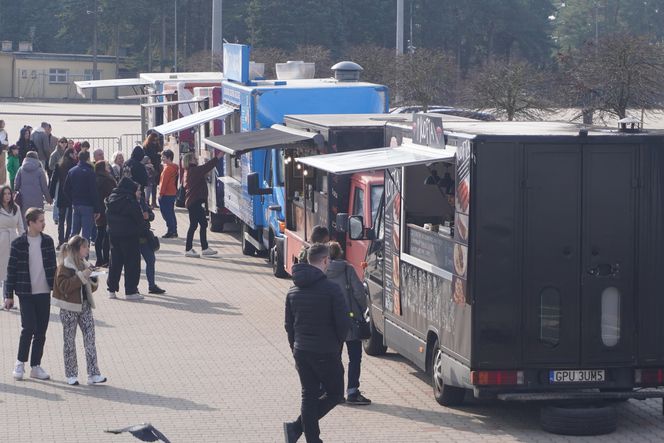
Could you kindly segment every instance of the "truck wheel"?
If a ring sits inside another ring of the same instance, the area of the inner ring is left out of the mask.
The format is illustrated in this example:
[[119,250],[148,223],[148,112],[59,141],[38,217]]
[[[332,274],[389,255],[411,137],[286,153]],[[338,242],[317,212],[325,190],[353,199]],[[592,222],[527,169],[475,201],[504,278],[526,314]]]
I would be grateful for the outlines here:
[[224,232],[224,225],[223,216],[219,214],[211,212],[210,213],[210,228],[211,232],[215,232],[218,233]]
[[242,226],[241,238],[242,252],[245,255],[250,256],[254,256],[256,253],[256,249],[251,243],[246,240],[246,234],[251,234],[251,229],[247,225],[243,223]]
[[541,426],[545,431],[556,434],[582,436],[607,434],[616,430],[617,422],[617,413],[615,407],[604,404],[594,405],[585,405],[553,406],[542,407],[540,414],[540,422]]
[[285,271],[283,258],[279,252],[276,245],[271,248],[270,252],[270,256],[271,260],[273,273],[275,277],[280,278],[284,278],[288,277],[288,273]]
[[371,333],[371,337],[367,340],[363,340],[363,348],[366,354],[372,356],[378,356],[383,355],[387,352],[387,347],[383,343],[383,335],[378,331],[370,314],[371,310],[370,311],[371,302],[370,298],[367,294],[367,305],[368,307],[365,315],[370,326]]
[[440,348],[438,340],[436,340],[434,345],[431,372],[434,397],[438,403],[444,406],[458,406],[463,403],[465,395],[465,388],[458,387],[447,384],[444,383],[443,372],[443,353]]

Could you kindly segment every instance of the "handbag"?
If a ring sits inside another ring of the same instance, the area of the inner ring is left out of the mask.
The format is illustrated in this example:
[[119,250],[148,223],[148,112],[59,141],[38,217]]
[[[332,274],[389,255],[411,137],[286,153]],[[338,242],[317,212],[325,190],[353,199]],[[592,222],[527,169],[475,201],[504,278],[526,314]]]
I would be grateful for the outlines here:
[[158,237],[154,235],[153,231],[148,229],[147,234],[147,240],[153,251],[159,251],[160,247],[160,242]]
[[185,207],[186,195],[186,191],[184,187],[185,186],[180,186],[177,190],[176,195],[175,206],[179,208],[183,208]]
[[[364,315],[360,315],[358,319],[356,316],[351,317],[351,328],[357,333],[353,334],[361,340],[366,340],[371,338],[371,329],[369,323],[365,320]],[[351,306],[354,302],[357,306],[359,312],[361,309],[354,296],[352,287],[348,273],[348,267],[345,271],[346,282],[346,286],[347,292],[351,301]]]

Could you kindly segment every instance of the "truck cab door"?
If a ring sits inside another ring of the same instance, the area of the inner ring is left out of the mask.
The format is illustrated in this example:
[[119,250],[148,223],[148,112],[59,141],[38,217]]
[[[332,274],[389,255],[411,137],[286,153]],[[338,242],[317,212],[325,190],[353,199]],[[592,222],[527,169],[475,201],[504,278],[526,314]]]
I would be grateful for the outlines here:
[[[371,219],[367,215],[367,199],[369,195],[368,191],[363,183],[353,180],[351,184],[349,207],[349,214],[352,215],[362,216],[366,226]],[[360,279],[362,279],[364,273],[361,267],[361,263],[365,260],[368,244],[366,240],[351,240],[349,234],[346,237],[346,259],[354,268]]]
[[[367,286],[372,307],[372,311],[375,310],[382,312],[383,305],[384,257],[384,198],[381,198],[373,225],[375,233],[375,239],[371,241],[369,247],[366,259],[367,265],[364,280]],[[372,318],[377,319],[383,317],[373,312],[371,314]]]

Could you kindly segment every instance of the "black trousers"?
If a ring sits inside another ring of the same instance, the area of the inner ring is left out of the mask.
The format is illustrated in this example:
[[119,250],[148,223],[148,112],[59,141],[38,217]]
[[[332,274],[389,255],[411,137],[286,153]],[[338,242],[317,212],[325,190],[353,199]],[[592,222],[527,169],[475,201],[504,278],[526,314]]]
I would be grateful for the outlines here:
[[125,294],[132,294],[138,292],[138,285],[140,277],[140,246],[138,237],[118,237],[110,236],[110,261],[109,272],[107,282],[108,290],[114,292],[118,292],[120,277],[124,267],[124,280]]
[[200,237],[201,249],[204,250],[208,248],[207,235],[206,231],[208,226],[204,204],[204,200],[198,200],[191,205],[188,209],[189,221],[189,226],[186,239],[186,252],[193,248],[193,237],[198,226],[200,226]]
[[[19,295],[21,322],[21,330],[17,360],[23,362],[27,362],[30,353],[30,366],[39,366],[41,363],[50,314],[50,294]],[[32,353],[29,352],[32,346]]]
[[[322,418],[344,399],[344,372],[340,352],[330,353],[318,353],[294,349],[293,353],[302,388],[301,413],[295,423],[304,433],[307,443],[321,443],[319,421]],[[323,386],[325,393],[321,396],[321,385]]]
[[58,232],[58,239],[60,245],[69,240],[72,223],[72,207],[65,207],[63,208],[58,208],[59,215]]
[[97,236],[95,242],[96,265],[100,265],[109,263],[110,259],[109,253],[110,249],[110,240],[107,231],[107,226],[105,225],[103,226],[97,226]]

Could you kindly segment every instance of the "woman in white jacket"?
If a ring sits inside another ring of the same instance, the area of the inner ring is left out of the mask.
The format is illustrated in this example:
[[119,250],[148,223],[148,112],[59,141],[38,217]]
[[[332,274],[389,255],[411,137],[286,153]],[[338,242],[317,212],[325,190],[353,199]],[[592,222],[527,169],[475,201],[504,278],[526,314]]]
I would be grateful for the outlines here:
[[20,208],[14,203],[12,190],[9,185],[0,187],[0,252],[0,281],[0,285],[2,285],[4,292],[4,282],[6,278],[9,255],[8,251],[10,250],[11,242],[19,236],[23,234],[24,230],[24,226]]

